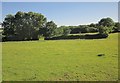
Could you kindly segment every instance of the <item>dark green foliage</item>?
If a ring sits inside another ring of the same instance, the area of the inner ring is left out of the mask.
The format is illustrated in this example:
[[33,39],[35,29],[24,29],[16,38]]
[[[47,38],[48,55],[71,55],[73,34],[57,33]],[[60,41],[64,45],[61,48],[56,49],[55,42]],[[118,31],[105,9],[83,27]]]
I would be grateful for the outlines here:
[[14,16],[10,14],[6,16],[5,20],[4,20],[2,25],[4,26],[4,30],[3,28],[4,33],[3,34],[7,35],[5,36],[14,35]]
[[63,31],[63,35],[65,36],[69,34],[70,34],[71,30],[68,28],[64,28]]
[[92,32],[90,33],[94,32],[98,32],[98,29],[94,27],[86,25],[80,25],[78,26],[77,26],[71,29],[71,34],[86,33],[89,33]]
[[58,27],[57,29],[56,27],[56,36],[59,36],[63,35],[63,28],[62,27]]
[[91,27],[97,27],[97,24],[92,23],[88,26]]
[[39,34],[45,37],[46,36],[47,28],[45,27],[41,27],[43,28],[39,28]]
[[47,22],[45,27],[44,30],[45,32],[42,34],[46,37],[52,37],[56,35],[56,31],[57,25],[52,21],[48,22]]
[[80,39],[80,35],[68,35],[70,36],[66,35],[61,35],[63,36],[59,36],[50,38],[45,38],[45,40],[57,40],[70,39]]
[[70,34],[71,30],[72,29],[68,26],[61,26],[57,28],[56,31],[56,36],[61,36],[62,35],[66,36],[66,35]]
[[111,33],[113,30],[114,25],[114,21],[110,18],[104,18],[100,20],[98,24],[99,24],[99,33],[101,34],[105,33],[106,34]]
[[87,33],[88,32],[89,33],[98,32],[98,29],[94,27],[88,27]]
[[65,39],[65,38],[67,39],[71,38],[69,39],[79,38],[77,35],[77,37],[71,36],[67,36],[70,34],[75,34],[88,33],[99,32],[99,34],[95,35],[90,35],[80,36],[80,40],[81,39],[92,39],[103,38],[107,38],[109,33],[114,32],[119,32],[120,30],[120,23],[118,22],[115,23],[111,18],[104,18],[102,19],[97,23],[96,24],[92,23],[89,25],[70,26],[63,26],[57,27],[57,25],[52,21],[47,22],[46,18],[41,14],[40,13],[28,12],[29,13],[19,11],[14,15],[10,15],[12,14],[7,15],[2,24],[4,28],[3,29],[3,33],[4,37],[3,40],[9,40],[13,41],[13,40],[17,41],[30,40],[38,40],[40,36],[47,38],[58,38],[59,40],[59,37]]
[[34,40],[39,39],[39,28],[41,28],[45,25],[46,21],[46,19],[42,14],[31,12],[26,13],[24,12],[19,12],[21,11],[18,12],[14,15],[7,15],[7,16],[4,21],[3,24],[4,28],[4,32],[3,34],[7,36],[5,37],[9,40]]
[[103,27],[105,26],[99,26],[99,34],[108,34],[109,32],[109,30],[107,26]]
[[105,26],[109,27],[114,26],[114,21],[110,18],[104,18],[99,21],[99,25]]
[[120,32],[120,23],[118,22],[116,22],[114,28],[113,27],[113,32]]
[[93,35],[89,34],[88,35],[84,35],[86,36],[82,38],[87,39],[101,39],[109,37],[108,36],[108,34],[91,34]]
[[87,35],[68,35],[64,36],[63,34],[63,36],[59,36],[50,38],[45,38],[45,40],[59,40],[72,39],[100,39],[107,38],[109,36],[106,34],[97,34],[89,35],[91,34]]

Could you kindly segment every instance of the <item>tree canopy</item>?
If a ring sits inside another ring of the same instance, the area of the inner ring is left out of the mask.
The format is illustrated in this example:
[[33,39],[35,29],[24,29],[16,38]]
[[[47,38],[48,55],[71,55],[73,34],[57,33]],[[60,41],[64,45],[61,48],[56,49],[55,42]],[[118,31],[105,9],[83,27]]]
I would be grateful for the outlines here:
[[52,21],[48,22],[47,21],[45,28],[46,28],[45,37],[51,37],[56,35],[55,29],[56,31],[57,25]]
[[67,36],[69,34],[75,34],[88,33],[99,32],[99,34],[107,34],[107,35],[112,32],[119,32],[120,30],[120,24],[119,22],[115,22],[110,18],[102,18],[99,22],[95,24],[96,23],[92,23],[88,25],[69,26],[63,26],[57,27],[57,24],[53,21],[47,21],[47,18],[43,15],[41,13],[29,12],[23,12],[19,11],[14,15],[8,14],[5,18],[2,24],[3,28],[3,34],[9,41],[9,39],[12,40],[10,39],[17,40],[38,40],[40,36],[45,36],[43,37],[48,38],[60,36]]
[[110,18],[103,18],[99,21],[99,25],[104,26],[105,26],[109,27],[114,26],[114,21]]
[[39,33],[39,28],[42,28],[44,25],[45,27],[46,19],[42,14],[31,12],[26,13],[24,12],[18,11],[20,12],[18,12],[14,15],[7,15],[3,23],[4,29],[4,35],[8,36],[6,37],[13,36],[20,40],[27,40],[38,39]]
[[[109,33],[113,31],[114,25],[115,24],[113,20],[110,18],[103,18],[99,21],[98,25],[99,23],[99,31],[101,34],[101,30],[103,32],[104,31],[104,33]],[[103,30],[102,30],[102,29],[103,29]]]

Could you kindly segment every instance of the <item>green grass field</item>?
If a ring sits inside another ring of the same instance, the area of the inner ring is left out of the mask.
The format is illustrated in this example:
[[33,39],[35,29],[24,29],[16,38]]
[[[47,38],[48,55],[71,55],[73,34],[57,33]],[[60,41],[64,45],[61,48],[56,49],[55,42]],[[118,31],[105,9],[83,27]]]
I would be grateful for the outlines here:
[[[3,64],[3,80],[6,81],[21,81],[19,80],[26,81],[30,81],[34,80],[41,81],[52,81],[56,80],[57,81],[61,80],[65,81],[66,80],[73,81],[77,80],[82,81],[96,81],[94,80],[101,81],[111,81],[118,80],[118,35],[119,34],[115,33],[114,34],[110,34],[109,38],[105,39],[85,40],[78,40],[80,39],[74,40],[48,40],[34,41],[14,42],[6,42],[2,43],[3,51],[2,50]],[[105,56],[96,56],[99,54],[105,54]]]

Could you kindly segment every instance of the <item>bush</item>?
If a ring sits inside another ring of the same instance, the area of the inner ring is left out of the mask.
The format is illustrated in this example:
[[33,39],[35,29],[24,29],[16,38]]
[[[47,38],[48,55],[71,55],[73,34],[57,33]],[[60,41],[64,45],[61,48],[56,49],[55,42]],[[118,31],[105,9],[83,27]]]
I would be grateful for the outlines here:
[[98,39],[107,38],[108,36],[108,34],[95,34],[93,35],[85,35],[85,39]]
[[9,41],[27,41],[36,40],[40,40],[37,38],[27,39],[23,39],[19,38],[16,36],[11,35],[9,36],[5,37],[7,36],[2,37],[2,42]]
[[49,38],[45,38],[44,40],[57,40],[70,39],[80,39],[80,36],[78,35],[72,35],[68,36],[61,36]]
[[70,39],[98,39],[107,38],[108,36],[108,34],[95,34],[91,35],[89,34],[87,35],[73,35],[65,36],[61,36],[49,38],[44,38],[44,40],[57,40]]

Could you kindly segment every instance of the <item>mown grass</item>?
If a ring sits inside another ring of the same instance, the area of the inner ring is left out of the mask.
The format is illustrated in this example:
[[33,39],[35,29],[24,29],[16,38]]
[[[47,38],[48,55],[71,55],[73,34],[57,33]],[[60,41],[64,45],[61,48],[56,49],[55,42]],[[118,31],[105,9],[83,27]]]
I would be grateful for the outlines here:
[[[72,81],[76,80],[83,81],[113,81],[118,79],[118,34],[116,33],[114,34],[110,34],[110,36],[106,39],[85,40],[78,40],[80,39],[74,40],[55,40],[43,41],[45,40],[39,41],[34,41],[14,42],[6,42],[2,43],[3,50],[2,54],[3,60],[3,80],[6,81],[20,81],[20,80],[24,81],[28,80],[30,81],[34,80],[41,81],[50,81],[59,80],[68,81],[66,80]],[[96,56],[99,54],[105,54],[105,56]]]

